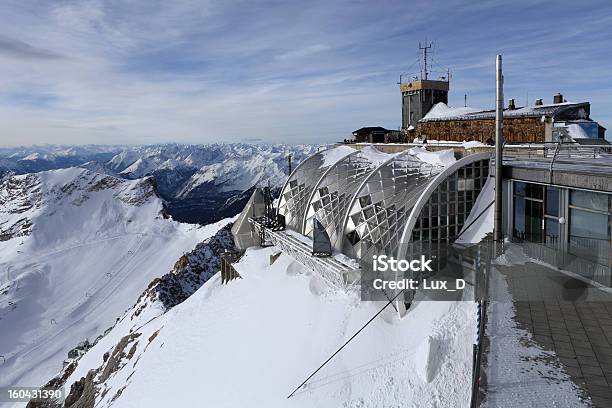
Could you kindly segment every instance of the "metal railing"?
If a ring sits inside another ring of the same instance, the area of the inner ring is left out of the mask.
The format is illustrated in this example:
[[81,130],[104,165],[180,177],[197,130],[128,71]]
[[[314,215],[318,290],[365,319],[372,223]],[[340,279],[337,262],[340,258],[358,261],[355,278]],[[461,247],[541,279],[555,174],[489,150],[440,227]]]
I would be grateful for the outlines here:
[[[586,146],[573,143],[566,143],[550,142],[552,143],[536,144],[508,145],[504,147],[503,157],[505,166],[524,167],[549,171],[552,182],[552,174],[556,171],[564,171],[579,172],[591,174],[612,174],[612,146]],[[493,166],[496,158],[492,156],[491,165]]]

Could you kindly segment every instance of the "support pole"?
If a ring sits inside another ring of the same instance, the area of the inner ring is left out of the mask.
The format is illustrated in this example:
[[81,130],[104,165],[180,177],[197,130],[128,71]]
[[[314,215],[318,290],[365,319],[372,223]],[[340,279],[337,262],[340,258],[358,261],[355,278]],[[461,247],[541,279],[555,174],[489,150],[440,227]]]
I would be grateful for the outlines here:
[[504,103],[503,90],[502,55],[497,55],[496,60],[496,99],[495,132],[495,201],[494,224],[494,241],[502,241],[502,183],[503,143],[503,109]]

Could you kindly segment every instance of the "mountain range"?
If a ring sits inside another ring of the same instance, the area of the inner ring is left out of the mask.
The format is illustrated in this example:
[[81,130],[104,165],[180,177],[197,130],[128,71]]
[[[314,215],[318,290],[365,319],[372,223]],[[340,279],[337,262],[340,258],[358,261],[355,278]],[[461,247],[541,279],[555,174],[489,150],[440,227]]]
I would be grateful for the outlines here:
[[237,143],[233,144],[218,144],[196,145],[168,144],[137,146],[36,146],[24,148],[0,148],[0,180],[12,174],[17,175],[70,167],[80,167],[125,179],[134,179],[151,176],[155,179],[157,191],[170,215],[178,221],[204,225],[233,215],[241,209],[249,195],[249,190],[255,186],[269,186],[278,191],[288,174],[288,156],[292,157],[293,167],[320,148],[313,145],[274,145]]

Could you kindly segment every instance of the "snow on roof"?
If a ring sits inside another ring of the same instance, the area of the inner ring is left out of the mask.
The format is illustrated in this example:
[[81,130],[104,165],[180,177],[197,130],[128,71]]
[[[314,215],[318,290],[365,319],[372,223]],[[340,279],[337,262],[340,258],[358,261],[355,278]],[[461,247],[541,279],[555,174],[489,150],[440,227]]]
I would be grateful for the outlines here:
[[331,166],[349,154],[354,152],[357,150],[348,146],[337,146],[339,147],[332,148],[321,152],[323,158],[323,162],[322,166],[327,167]]
[[469,113],[480,112],[482,111],[482,109],[467,107],[449,107],[446,103],[440,102],[435,104],[423,118],[422,120],[445,119],[452,117],[462,116]]
[[443,166],[445,167],[453,164],[456,160],[454,156],[454,150],[450,149],[435,151],[428,151],[424,148],[420,147],[415,147],[410,149],[410,154],[414,155],[420,160],[427,163],[437,166]]
[[393,154],[385,153],[377,149],[373,146],[367,146],[361,150],[362,155],[366,158],[371,162],[375,164],[380,164],[386,161],[398,153]]
[[[491,119],[495,117],[495,110],[477,110],[473,108],[466,107],[462,108],[452,108],[441,102],[433,106],[432,108],[419,122],[437,121],[446,120],[463,120],[486,119]],[[527,106],[516,109],[505,109],[503,113],[504,117],[523,116],[540,116],[544,115],[548,116],[555,115],[559,112],[571,107],[585,107],[589,105],[589,102],[563,102],[563,103],[540,105]]]

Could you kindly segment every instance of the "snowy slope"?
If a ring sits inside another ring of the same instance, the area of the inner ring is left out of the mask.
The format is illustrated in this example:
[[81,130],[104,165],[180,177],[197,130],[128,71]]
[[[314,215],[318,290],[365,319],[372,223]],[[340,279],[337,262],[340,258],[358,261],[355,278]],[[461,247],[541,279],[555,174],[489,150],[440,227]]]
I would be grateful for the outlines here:
[[164,217],[162,213],[162,203],[156,194],[153,179],[124,180],[78,168],[72,168],[11,177],[0,184],[0,334],[0,385],[42,385],[60,369],[68,351],[85,339],[92,341],[128,309],[150,281],[166,272],[181,255],[207,236],[215,232],[217,227],[197,228],[180,224]]
[[71,397],[82,402],[95,395],[96,407],[167,407],[172,406],[253,407],[456,407],[469,405],[474,305],[470,302],[417,302],[403,320],[395,320],[392,311],[377,319],[291,399],[286,396],[378,310],[379,304],[360,302],[356,293],[324,291],[300,265],[284,254],[270,267],[269,256],[273,250],[251,248],[236,266],[242,278],[221,286],[219,274],[215,275],[191,296],[164,314],[158,302],[151,303],[136,317],[129,312],[113,330],[83,357],[66,383],[73,392]]

